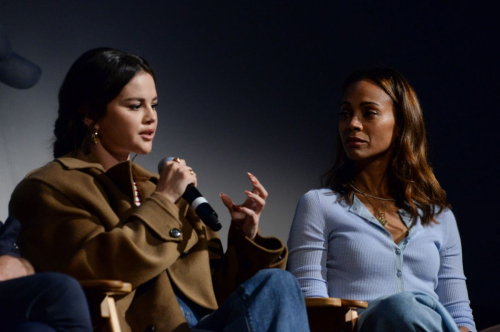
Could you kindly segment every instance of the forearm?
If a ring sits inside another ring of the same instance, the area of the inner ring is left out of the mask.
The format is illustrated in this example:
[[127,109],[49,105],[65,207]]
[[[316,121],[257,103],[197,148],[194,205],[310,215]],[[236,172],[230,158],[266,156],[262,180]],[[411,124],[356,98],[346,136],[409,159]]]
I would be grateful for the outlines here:
[[288,245],[290,252],[290,256],[287,268],[298,280],[305,297],[328,297],[327,283],[326,278],[326,270],[327,234],[328,230],[325,226],[325,222],[320,201],[316,192],[310,191],[299,200],[295,213],[288,240]]
[[438,274],[438,284],[436,288],[436,293],[442,303],[458,325],[466,331],[476,331],[469,300],[465,277],[462,264],[462,252],[459,234],[455,219],[452,212],[445,214],[446,219],[443,218],[443,223],[446,223],[446,233],[448,236],[447,240],[440,251],[440,259],[441,265]]

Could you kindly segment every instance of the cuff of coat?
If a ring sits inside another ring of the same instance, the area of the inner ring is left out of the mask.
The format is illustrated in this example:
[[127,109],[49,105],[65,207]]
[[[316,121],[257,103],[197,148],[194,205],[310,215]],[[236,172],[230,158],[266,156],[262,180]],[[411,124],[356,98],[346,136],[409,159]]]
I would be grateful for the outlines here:
[[147,225],[162,239],[166,241],[171,241],[178,242],[182,241],[182,233],[178,230],[182,229],[182,223],[179,219],[179,210],[177,206],[160,193],[154,192],[148,197],[147,197],[138,209],[132,213],[132,215],[142,220]]
[[281,240],[275,237],[264,237],[258,232],[254,240],[252,240],[245,235],[240,228],[233,224],[230,228],[229,233],[229,242],[237,247],[237,251],[243,256],[246,269],[251,270],[258,270],[264,268],[285,268],[288,254],[287,247],[283,244]]

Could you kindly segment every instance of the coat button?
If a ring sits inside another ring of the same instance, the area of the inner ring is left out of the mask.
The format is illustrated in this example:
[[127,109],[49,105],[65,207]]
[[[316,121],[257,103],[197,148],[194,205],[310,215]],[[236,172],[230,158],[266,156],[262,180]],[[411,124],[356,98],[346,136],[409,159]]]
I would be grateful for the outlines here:
[[179,238],[181,235],[182,234],[180,230],[176,228],[174,228],[170,230],[170,236],[174,237],[175,238]]
[[145,332],[152,332],[156,331],[156,326],[154,325],[150,325],[146,328]]

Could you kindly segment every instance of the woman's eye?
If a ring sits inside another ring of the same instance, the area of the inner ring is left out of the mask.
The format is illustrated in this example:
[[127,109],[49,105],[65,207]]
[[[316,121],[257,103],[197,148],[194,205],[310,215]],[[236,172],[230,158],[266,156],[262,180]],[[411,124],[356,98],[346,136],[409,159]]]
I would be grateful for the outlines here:
[[345,110],[341,110],[339,114],[340,118],[343,119],[349,117],[349,112]]
[[151,106],[155,111],[157,108],[158,104],[152,104]]
[[376,111],[368,110],[370,111],[366,111],[364,114],[365,117],[369,117],[374,116],[378,114],[378,112]]
[[141,105],[139,104],[133,104],[135,105],[130,105],[129,108],[133,110],[137,110],[139,109]]

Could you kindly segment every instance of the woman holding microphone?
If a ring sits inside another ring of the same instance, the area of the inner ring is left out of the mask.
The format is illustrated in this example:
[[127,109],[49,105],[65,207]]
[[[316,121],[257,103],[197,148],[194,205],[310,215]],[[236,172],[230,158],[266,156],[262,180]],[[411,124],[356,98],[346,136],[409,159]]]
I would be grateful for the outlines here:
[[308,331],[307,320],[301,291],[294,277],[283,269],[287,259],[287,249],[277,238],[260,236],[258,227],[267,192],[255,176],[249,175],[253,189],[246,191],[248,198],[242,205],[235,205],[227,195],[220,195],[232,218],[227,251],[223,252],[219,235],[204,224],[181,197],[188,185],[197,183],[196,172],[182,159],[178,158],[165,162],[159,175],[151,173],[130,161],[130,153],[145,154],[150,153],[158,122],[158,101],[153,70],[143,58],[112,49],[101,48],[87,51],[72,65],[59,91],[59,114],[55,124],[54,161],[29,174],[16,188],[10,201],[10,214],[20,220],[23,226],[19,241],[20,248],[37,270],[65,272],[79,279],[120,279],[131,283],[134,291],[116,302],[122,324],[127,331],[265,331]]

